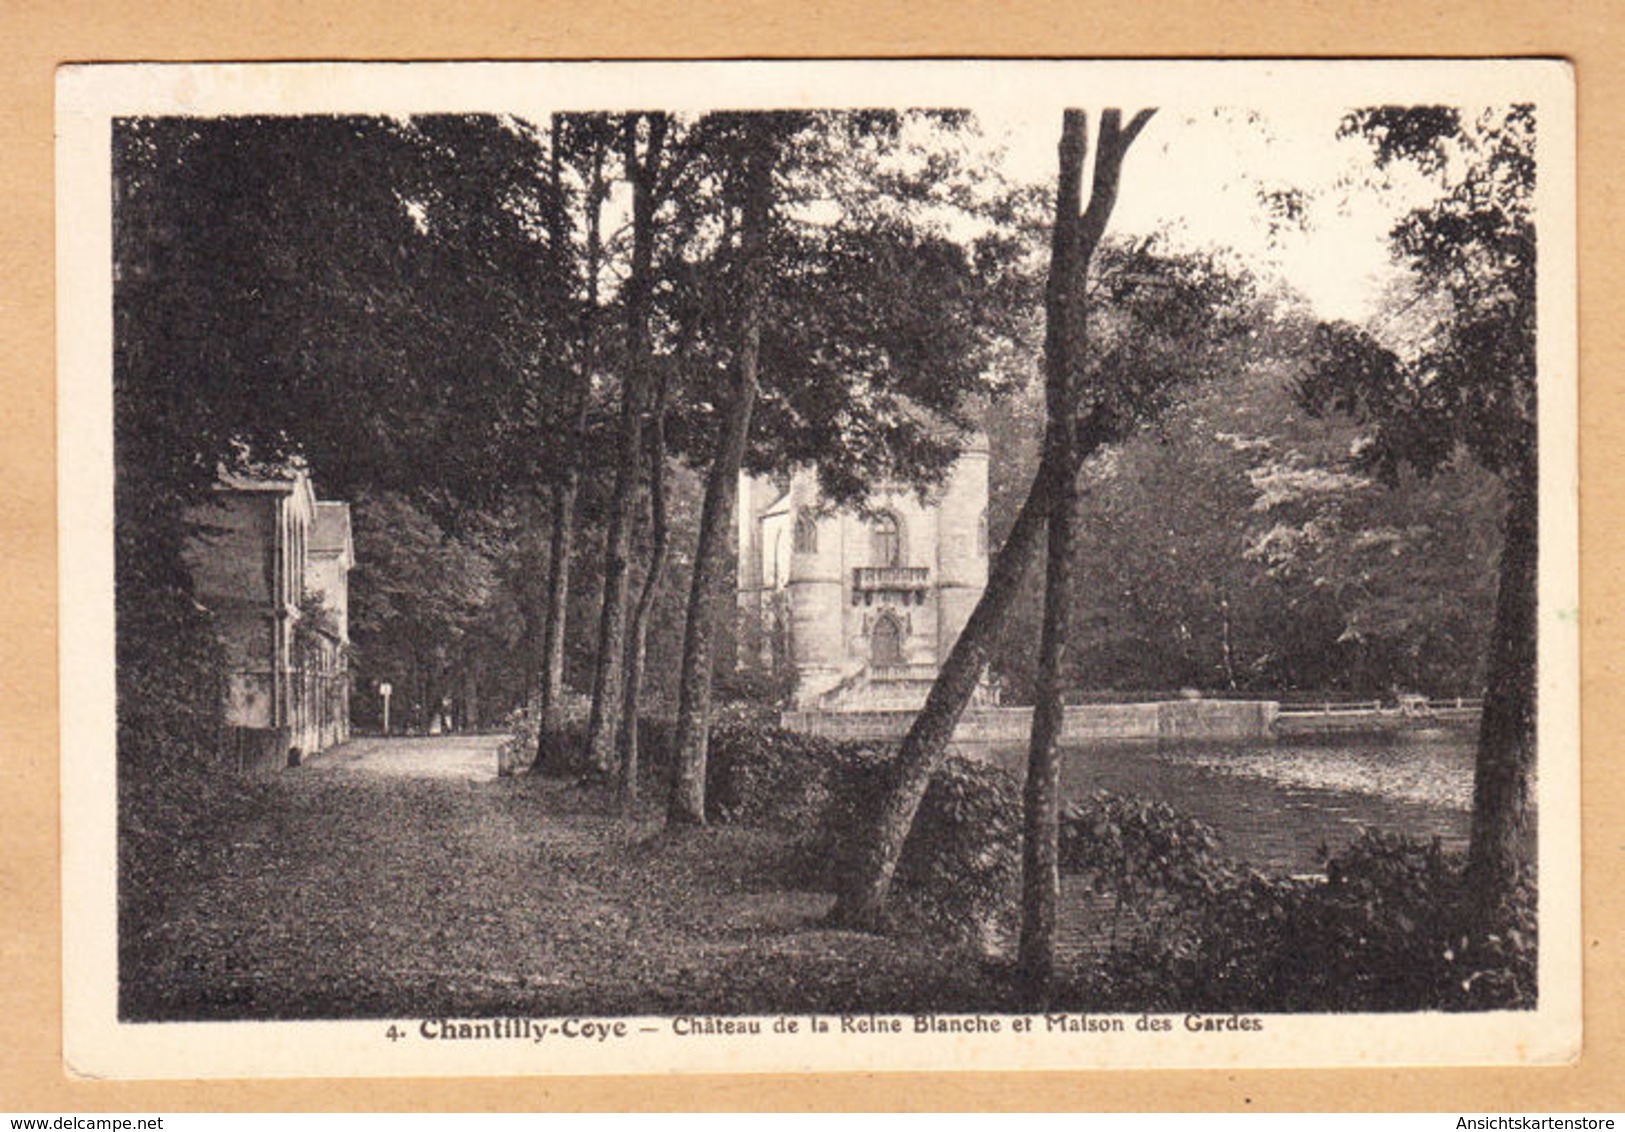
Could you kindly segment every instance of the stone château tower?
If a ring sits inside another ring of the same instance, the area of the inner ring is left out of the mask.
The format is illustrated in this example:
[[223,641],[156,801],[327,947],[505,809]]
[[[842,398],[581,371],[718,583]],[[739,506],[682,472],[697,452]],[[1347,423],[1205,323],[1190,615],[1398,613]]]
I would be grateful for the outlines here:
[[923,502],[912,489],[881,490],[872,495],[867,514],[829,509],[823,504],[813,471],[797,471],[786,484],[741,475],[739,495],[739,667],[781,675],[793,683],[792,703],[797,710],[917,709],[985,587],[988,567],[988,448],[985,436],[977,433],[942,485]]

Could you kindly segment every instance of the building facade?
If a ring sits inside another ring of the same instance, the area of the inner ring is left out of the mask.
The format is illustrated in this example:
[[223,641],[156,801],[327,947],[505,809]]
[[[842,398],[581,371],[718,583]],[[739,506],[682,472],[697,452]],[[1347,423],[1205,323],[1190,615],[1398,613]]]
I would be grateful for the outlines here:
[[349,737],[348,574],[354,563],[348,504],[317,501],[308,475],[299,470],[280,474],[224,477],[210,500],[191,515],[197,530],[186,551],[196,599],[210,611],[224,658],[222,717],[228,757],[245,770],[294,764]]
[[791,707],[803,711],[917,709],[985,588],[988,568],[988,453],[985,437],[975,437],[941,486],[923,499],[911,489],[881,490],[872,497],[864,513],[828,508],[820,496],[815,473],[801,470],[785,484],[742,475],[739,498],[739,663],[742,668],[778,675],[791,685]]

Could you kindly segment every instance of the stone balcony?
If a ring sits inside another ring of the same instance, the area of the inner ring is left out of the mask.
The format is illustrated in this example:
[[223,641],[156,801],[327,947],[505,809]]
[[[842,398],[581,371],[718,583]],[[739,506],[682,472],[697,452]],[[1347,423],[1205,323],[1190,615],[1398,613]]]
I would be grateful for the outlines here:
[[926,591],[929,587],[929,567],[893,566],[889,567],[854,567],[853,589],[859,592],[889,591],[896,592]]
[[898,665],[871,665],[868,671],[868,678],[871,684],[894,684],[923,682],[928,686],[935,681],[939,668],[934,664],[900,664]]

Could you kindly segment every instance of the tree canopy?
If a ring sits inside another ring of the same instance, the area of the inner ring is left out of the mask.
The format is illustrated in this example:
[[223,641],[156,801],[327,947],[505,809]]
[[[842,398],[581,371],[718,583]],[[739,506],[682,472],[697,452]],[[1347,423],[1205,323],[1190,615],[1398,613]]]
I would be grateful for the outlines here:
[[[346,494],[366,485],[488,500],[506,484],[531,474],[535,432],[545,423],[535,398],[548,323],[542,240],[531,219],[546,184],[535,178],[534,138],[496,118],[413,120],[302,118],[132,119],[116,130],[117,388],[121,442],[131,470],[197,485],[244,452],[265,460],[296,452],[319,471],[324,490]],[[481,435],[481,446],[447,443],[447,437]]]
[[1358,112],[1345,119],[1341,131],[1370,139],[1378,170],[1406,161],[1439,181],[1439,196],[1402,217],[1392,233],[1394,254],[1415,273],[1419,300],[1439,300],[1443,317],[1424,321],[1420,329],[1400,342],[1384,342],[1371,331],[1337,323],[1320,329],[1313,347],[1315,361],[1299,389],[1306,407],[1342,411],[1374,426],[1363,462],[1391,481],[1402,463],[1427,474],[1449,462],[1459,445],[1497,475],[1521,475],[1532,469],[1535,449],[1536,241],[1531,209],[1535,182],[1533,107],[1515,106],[1469,118],[1451,107],[1383,107]]

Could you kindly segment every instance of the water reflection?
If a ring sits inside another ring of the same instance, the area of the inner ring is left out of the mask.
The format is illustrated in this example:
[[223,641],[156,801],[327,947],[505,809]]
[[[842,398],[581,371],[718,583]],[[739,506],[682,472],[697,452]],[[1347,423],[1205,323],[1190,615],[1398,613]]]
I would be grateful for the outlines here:
[[[1306,873],[1319,871],[1321,845],[1337,851],[1367,826],[1424,838],[1439,837],[1448,848],[1464,849],[1469,831],[1474,745],[1470,733],[1432,731],[1252,745],[1159,746],[1151,743],[1091,745],[1066,750],[1062,770],[1063,798],[1077,798],[1099,790],[1156,798],[1209,824],[1219,833],[1227,853],[1267,872]],[[1026,756],[1025,747],[984,747],[964,752],[1022,772]]]

